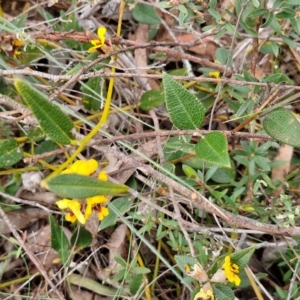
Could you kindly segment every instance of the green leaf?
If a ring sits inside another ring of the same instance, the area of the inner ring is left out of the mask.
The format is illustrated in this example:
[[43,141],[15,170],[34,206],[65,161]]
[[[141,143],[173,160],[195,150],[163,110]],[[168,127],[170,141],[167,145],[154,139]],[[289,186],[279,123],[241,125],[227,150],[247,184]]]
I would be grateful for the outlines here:
[[91,232],[86,229],[82,226],[78,226],[75,231],[72,235],[70,242],[72,243],[70,244],[83,249],[87,247],[91,244],[92,240],[92,236]]
[[188,129],[195,129],[199,128],[202,124],[204,120],[204,110],[203,106],[199,100],[196,96],[192,94],[180,84],[169,75],[165,73],[163,75],[163,81],[165,96],[166,106],[169,114],[172,121],[176,127],[183,130]]
[[105,79],[99,76],[92,78],[90,78],[81,88],[81,89],[83,93],[82,101],[85,108],[91,111],[97,111],[100,109],[101,99],[105,99],[106,97],[106,88]]
[[0,168],[7,167],[9,167],[13,165],[21,160],[23,156],[23,149],[19,146],[18,142],[13,139],[8,139],[0,141]]
[[199,264],[198,260],[195,258],[190,256],[182,255],[175,255],[174,257],[177,263],[179,268],[185,273],[186,271],[186,265],[193,267],[195,264]]
[[216,300],[234,300],[235,298],[235,296],[231,288],[227,286],[219,284],[217,284],[212,286],[213,288],[213,293],[215,297]]
[[230,168],[218,168],[216,172],[212,175],[211,180],[215,181],[214,182],[223,184],[225,183],[229,183],[233,180],[234,180],[236,175],[236,171],[233,164],[233,166],[229,169]]
[[230,168],[230,160],[228,152],[228,147],[227,140],[224,134],[220,132],[213,132],[204,136],[197,144],[195,148],[197,156],[203,160],[211,163]]
[[113,201],[109,203],[108,202],[109,215],[104,218],[101,222],[99,227],[99,231],[112,226],[116,224],[117,220],[118,217],[123,215],[130,210],[131,205],[131,201],[127,198],[123,197],[125,198],[118,198]]
[[188,178],[197,179],[199,179],[199,175],[197,173],[193,168],[187,165],[183,164],[182,167],[182,169],[185,174]]
[[[58,145],[50,140],[46,140],[42,142],[36,147],[35,148],[35,154],[40,154],[53,151],[57,149],[58,149]],[[49,163],[55,159],[55,155],[50,156],[46,157],[43,160]]]
[[133,275],[131,279],[129,284],[129,288],[132,295],[136,295],[143,283],[143,276],[141,275]]
[[[216,57],[218,61],[219,61],[221,65],[226,65],[227,62],[229,57],[229,50],[221,48],[217,49],[216,53]],[[232,59],[229,63],[229,65],[232,65]]]
[[134,8],[132,11],[132,15],[134,19],[138,22],[142,24],[157,25],[158,25],[161,23],[161,19],[160,18],[153,7],[142,3],[138,3]]
[[230,257],[233,263],[236,263],[239,267],[240,269],[244,269],[249,262],[255,250],[255,247],[249,247],[244,249],[243,249],[234,253],[230,255]]
[[43,181],[43,186],[61,197],[66,198],[85,198],[94,196],[99,195],[112,195],[126,192],[129,188],[127,186],[99,180],[99,179],[87,176],[75,174],[61,174],[51,178],[47,181]]
[[150,110],[165,102],[164,101],[163,92],[158,90],[148,90],[150,91],[146,91],[142,96],[140,100],[140,108],[144,110]]
[[276,140],[295,147],[300,147],[300,126],[299,122],[295,116],[288,110],[283,108],[279,108],[272,111],[266,115],[263,121],[263,127],[267,134]]
[[70,131],[73,127],[73,124],[70,118],[61,111],[58,107],[51,103],[47,100],[47,96],[42,93],[27,83],[17,78],[14,83],[16,88],[18,92],[22,97],[24,101],[28,107],[32,112],[36,118],[41,128],[44,132],[49,138],[58,143],[63,144],[71,144],[71,136]]
[[67,276],[67,282],[68,284],[72,284],[85,289],[92,291],[94,294],[101,295],[113,296],[116,297],[116,295],[125,295],[123,296],[124,298],[126,294],[127,293],[119,288],[118,289],[106,286],[106,285],[98,283],[98,282],[90,278],[86,277],[86,275],[82,275],[76,274],[72,274]]
[[216,20],[219,21],[221,20],[221,16],[220,15],[216,10],[212,9],[208,9],[208,13]]
[[69,258],[71,253],[68,249],[69,247],[69,243],[67,237],[62,229],[62,228],[57,222],[54,217],[50,214],[49,216],[49,220],[51,231],[51,247],[58,252],[59,256],[63,263],[64,265],[68,260]]

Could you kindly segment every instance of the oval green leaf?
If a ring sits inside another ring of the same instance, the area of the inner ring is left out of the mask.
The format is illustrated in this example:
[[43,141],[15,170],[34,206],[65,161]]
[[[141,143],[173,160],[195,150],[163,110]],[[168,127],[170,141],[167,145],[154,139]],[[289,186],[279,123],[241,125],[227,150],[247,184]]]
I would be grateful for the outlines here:
[[87,176],[75,174],[61,174],[49,179],[48,181],[44,182],[44,186],[51,191],[64,198],[85,198],[94,196],[99,195],[113,195],[122,193],[127,192],[128,188],[127,186],[99,180],[95,178]]
[[213,293],[215,297],[215,299],[222,300],[234,300],[235,298],[234,291],[233,293],[232,288],[229,287],[224,285],[218,284],[216,284],[212,286],[213,288]]
[[86,229],[82,226],[78,226],[72,235],[70,241],[71,245],[78,247],[82,249],[86,248],[87,247],[91,244],[93,238],[91,232]]
[[299,122],[295,116],[288,110],[283,108],[279,108],[272,111],[266,115],[264,119],[262,124],[265,131],[269,135],[276,140],[295,147],[300,147],[300,126]]
[[28,107],[32,112],[36,118],[40,126],[43,131],[49,138],[55,142],[62,144],[71,144],[71,136],[70,131],[73,127],[73,124],[70,118],[61,111],[58,107],[51,103],[47,100],[47,96],[27,83],[17,78],[14,83],[16,88],[18,92],[22,97],[24,101]]
[[0,168],[7,167],[9,167],[13,165],[22,159],[23,155],[23,150],[19,145],[14,139],[6,139],[8,140],[4,140],[0,141]]
[[142,96],[140,100],[140,108],[144,110],[150,110],[154,108],[163,103],[164,103],[164,99],[162,91],[156,90],[148,90],[150,91],[146,91]]
[[168,74],[164,73],[163,76],[163,81],[165,96],[166,106],[169,114],[172,121],[176,127],[182,130],[196,129],[200,127],[204,120],[204,108],[202,104],[197,97],[192,94],[185,88],[175,80]]
[[160,18],[153,7],[146,4],[140,3],[138,3],[134,8],[132,11],[132,15],[133,17],[138,23],[152,25],[158,25],[161,23],[161,19]]
[[199,158],[207,162],[218,165],[230,168],[230,160],[228,152],[228,145],[227,140],[224,134],[220,132],[213,132],[204,136],[197,144],[195,148],[196,154]]

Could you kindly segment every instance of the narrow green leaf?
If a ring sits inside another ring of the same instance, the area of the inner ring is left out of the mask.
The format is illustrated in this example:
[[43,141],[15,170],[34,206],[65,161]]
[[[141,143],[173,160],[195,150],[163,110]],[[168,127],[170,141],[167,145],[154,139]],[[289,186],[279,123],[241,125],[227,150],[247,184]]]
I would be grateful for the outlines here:
[[299,122],[295,116],[288,110],[283,108],[279,108],[273,111],[272,111],[266,115],[263,121],[263,127],[267,134],[276,140],[295,147],[300,147],[300,126]]
[[146,4],[140,3],[138,3],[134,8],[132,11],[132,15],[134,19],[138,22],[142,24],[157,25],[158,25],[161,23],[161,19],[160,18],[153,7]]
[[202,124],[204,120],[204,109],[202,104],[197,97],[192,94],[180,84],[169,75],[165,73],[163,75],[163,81],[165,96],[166,106],[169,114],[172,121],[176,127],[183,130],[188,129],[194,129],[199,128]]
[[73,124],[70,118],[61,111],[58,107],[51,103],[47,100],[47,96],[42,93],[24,81],[16,79],[14,83],[16,88],[18,92],[22,97],[24,101],[28,107],[32,112],[36,118],[41,128],[44,132],[49,138],[58,143],[65,144],[70,144],[71,140],[71,136],[70,131],[73,127]]
[[101,295],[114,296],[123,294],[125,298],[126,293],[122,290],[120,288],[118,289],[106,286],[106,285],[98,283],[98,282],[90,278],[86,277],[86,275],[82,275],[76,274],[72,274],[67,276],[67,280],[68,284],[71,284],[76,285],[81,287],[79,288],[84,288],[93,292],[98,295]]
[[83,249],[87,247],[91,244],[92,240],[92,236],[91,232],[86,229],[82,226],[78,226],[75,231],[72,235],[70,242],[72,243],[70,244]]
[[64,264],[67,262],[70,256],[70,253],[68,249],[69,247],[69,243],[67,237],[62,229],[62,228],[57,222],[54,217],[50,214],[49,216],[49,220],[51,231],[51,247],[58,252],[59,256],[63,263]]
[[64,198],[85,198],[94,196],[99,195],[111,195],[123,193],[127,191],[128,187],[124,185],[121,185],[109,182],[102,181],[92,177],[82,175],[74,174],[61,174],[49,179],[48,181],[44,182],[44,186],[51,191]]
[[164,99],[163,92],[158,90],[149,90],[143,94],[140,100],[140,108],[144,110],[149,110],[154,108],[163,103],[164,103]]
[[125,198],[118,198],[108,204],[109,214],[109,215],[104,218],[101,222],[99,227],[99,231],[104,229],[115,225],[119,216],[120,215],[124,215],[130,209],[131,205],[131,201],[127,198],[123,197]]
[[23,149],[19,146],[18,142],[13,139],[6,139],[8,140],[4,140],[0,141],[0,168],[7,167],[9,167],[13,165],[22,159],[23,155]]
[[230,168],[230,160],[228,152],[228,147],[227,140],[224,134],[220,132],[213,132],[204,136],[197,144],[195,148],[197,156],[203,160],[211,163]]

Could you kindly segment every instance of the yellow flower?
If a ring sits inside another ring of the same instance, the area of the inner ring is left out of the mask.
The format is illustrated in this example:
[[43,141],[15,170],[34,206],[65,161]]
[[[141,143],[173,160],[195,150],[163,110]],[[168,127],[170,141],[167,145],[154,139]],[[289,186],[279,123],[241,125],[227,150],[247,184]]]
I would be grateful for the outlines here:
[[225,258],[225,262],[222,267],[229,282],[233,282],[236,286],[239,286],[241,282],[241,280],[239,276],[238,277],[239,271],[239,267],[237,264],[231,263],[231,259],[230,256],[226,256]]
[[16,57],[19,56],[21,53],[18,48],[22,46],[23,46],[23,42],[19,40],[14,40],[11,42],[12,48],[13,46],[12,54],[14,58],[18,58]]
[[20,40],[13,40],[11,44],[13,45],[11,46],[19,47],[23,46],[23,42]]
[[212,290],[209,289],[205,291],[202,289],[201,288],[200,292],[199,292],[195,295],[194,300],[214,300],[214,296]]
[[108,181],[108,177],[106,172],[107,171],[104,170],[100,171],[100,172],[98,176],[98,179],[102,181]]
[[91,40],[90,42],[93,46],[88,49],[88,53],[91,53],[102,47],[105,43],[105,37],[106,31],[107,31],[105,27],[99,27],[97,31],[97,36],[98,34],[99,39],[95,40]]
[[75,174],[84,175],[88,176],[95,172],[98,167],[98,163],[96,160],[92,159],[86,161],[82,160],[79,160],[74,163],[68,168],[66,170],[62,171],[62,174]]
[[67,209],[70,211],[65,217],[66,220],[73,223],[78,220],[81,224],[85,224],[85,220],[86,221],[81,211],[81,203],[77,201],[73,200],[65,199],[64,199],[57,201],[56,204],[61,210],[65,210]]
[[209,72],[208,76],[209,75],[211,77],[213,77],[217,79],[220,78],[220,72],[216,71],[212,71],[214,72]]
[[86,221],[92,214],[93,210],[95,210],[98,212],[98,216],[99,220],[103,220],[103,218],[109,214],[109,210],[105,207],[104,207],[99,204],[107,203],[108,201],[108,200],[105,196],[97,195],[99,196],[95,196],[87,198],[86,199],[87,204],[86,206],[84,218],[85,218]]

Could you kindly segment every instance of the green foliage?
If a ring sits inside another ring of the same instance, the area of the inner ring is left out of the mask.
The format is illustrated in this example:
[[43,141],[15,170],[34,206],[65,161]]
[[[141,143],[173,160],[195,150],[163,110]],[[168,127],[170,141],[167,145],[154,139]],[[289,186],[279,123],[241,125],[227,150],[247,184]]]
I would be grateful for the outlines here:
[[300,147],[300,126],[299,122],[295,116],[288,110],[283,108],[279,108],[272,111],[266,115],[263,121],[263,127],[266,132],[272,137],[277,140],[286,144],[296,147]]
[[152,6],[142,3],[138,3],[134,8],[132,11],[132,15],[135,20],[140,23],[145,24],[154,25],[158,25],[161,23],[161,19],[160,18],[157,14],[155,10]]
[[85,198],[94,196],[99,195],[111,195],[116,194],[123,193],[127,192],[128,188],[127,186],[99,180],[95,178],[87,176],[75,174],[61,174],[51,178],[46,182],[45,181],[45,186],[51,191],[64,198]]
[[180,129],[195,129],[200,127],[203,122],[204,118],[204,110],[203,106],[199,100],[192,94],[180,84],[176,81],[168,74],[164,73],[163,76],[163,80],[165,99],[167,109],[170,115],[170,117],[175,126]]
[[69,249],[69,242],[62,228],[57,222],[52,215],[49,215],[49,221],[51,229],[51,247],[58,252],[60,258],[63,264],[68,264],[70,263],[70,259],[71,253]]
[[145,92],[142,96],[140,100],[140,108],[144,110],[149,110],[154,108],[164,103],[164,98],[162,92],[158,90],[152,90]]
[[213,132],[204,136],[197,144],[195,148],[196,153],[198,157],[204,161],[211,162],[209,163],[215,164],[226,167],[230,167],[230,159],[228,153],[228,149],[227,140],[225,136],[220,132]]
[[70,240],[71,245],[83,249],[87,247],[91,244],[92,240],[92,234],[82,226],[78,226],[72,235],[71,239]]
[[130,209],[131,205],[131,201],[127,198],[123,197],[125,198],[118,198],[108,204],[108,207],[110,211],[109,215],[100,223],[99,231],[104,229],[115,225],[119,216],[123,216]]
[[90,78],[87,82],[87,83],[83,85],[81,89],[83,93],[82,101],[85,108],[91,111],[98,111],[100,108],[101,102],[103,102],[106,97],[106,84],[104,79],[99,76],[98,77]]
[[13,139],[6,139],[8,140],[4,140],[0,141],[0,168],[6,167],[6,168],[11,166],[18,162],[22,159],[23,155],[23,151],[22,149],[17,142]]
[[70,118],[61,111],[58,107],[51,103],[47,100],[47,96],[36,89],[23,80],[17,79],[16,78],[15,83],[16,88],[26,104],[30,109],[36,118],[41,128],[47,136],[48,136],[54,141],[58,143],[65,144],[71,144],[71,136],[70,131],[73,127],[73,124]]

